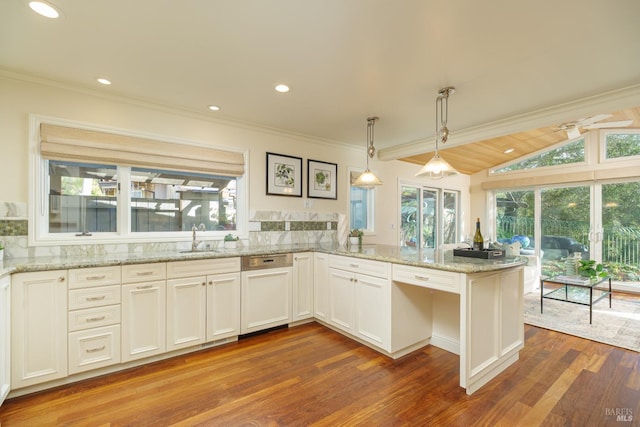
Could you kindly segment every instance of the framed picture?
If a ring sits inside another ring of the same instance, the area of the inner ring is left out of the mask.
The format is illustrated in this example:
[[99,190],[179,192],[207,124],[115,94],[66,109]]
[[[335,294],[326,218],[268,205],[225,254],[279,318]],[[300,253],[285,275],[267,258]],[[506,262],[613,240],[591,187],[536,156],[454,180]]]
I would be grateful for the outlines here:
[[302,197],[302,158],[266,152],[266,195],[275,195],[297,197]]
[[314,198],[337,199],[337,164],[313,160],[307,160],[307,167],[308,176],[307,185],[307,196],[310,198]]

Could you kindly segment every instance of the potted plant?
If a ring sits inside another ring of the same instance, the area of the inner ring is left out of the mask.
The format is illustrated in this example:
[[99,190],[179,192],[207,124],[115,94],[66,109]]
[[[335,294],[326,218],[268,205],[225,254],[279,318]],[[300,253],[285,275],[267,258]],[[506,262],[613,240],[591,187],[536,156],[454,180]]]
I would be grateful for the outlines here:
[[358,229],[354,229],[350,231],[349,236],[349,242],[351,246],[355,246],[356,245],[361,246],[362,244],[362,240],[363,232]]
[[239,237],[232,235],[234,234],[228,233],[224,238],[224,248],[227,249],[233,249],[237,248],[237,242],[239,239]]
[[599,278],[603,278],[608,276],[608,273],[606,269],[602,264],[598,263],[594,260],[580,260],[578,267],[578,272],[581,276],[588,277],[592,280]]

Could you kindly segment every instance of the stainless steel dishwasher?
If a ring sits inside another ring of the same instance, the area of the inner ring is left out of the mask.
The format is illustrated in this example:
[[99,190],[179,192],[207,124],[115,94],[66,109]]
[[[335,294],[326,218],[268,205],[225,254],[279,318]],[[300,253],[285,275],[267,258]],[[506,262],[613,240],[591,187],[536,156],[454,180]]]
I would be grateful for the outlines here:
[[241,335],[288,324],[291,320],[292,271],[293,257],[291,253],[286,254],[242,256],[241,309]]

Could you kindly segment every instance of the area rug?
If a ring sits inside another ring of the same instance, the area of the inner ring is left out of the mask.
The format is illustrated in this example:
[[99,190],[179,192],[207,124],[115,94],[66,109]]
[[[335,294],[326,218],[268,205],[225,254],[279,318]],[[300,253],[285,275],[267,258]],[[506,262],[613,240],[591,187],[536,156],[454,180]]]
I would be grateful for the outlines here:
[[548,299],[544,299],[544,313],[540,314],[540,293],[532,292],[524,295],[524,319],[526,324],[540,327],[640,352],[640,302],[616,300],[614,296],[611,309],[607,297],[593,305],[593,323],[589,325],[589,307],[565,302]]

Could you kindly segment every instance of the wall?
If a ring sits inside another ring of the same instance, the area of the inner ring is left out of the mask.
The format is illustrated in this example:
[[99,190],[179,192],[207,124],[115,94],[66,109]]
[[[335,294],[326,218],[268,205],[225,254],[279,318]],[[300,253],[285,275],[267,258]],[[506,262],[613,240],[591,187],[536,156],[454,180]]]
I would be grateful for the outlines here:
[[[3,152],[0,161],[0,179],[5,185],[0,186],[0,202],[8,202],[17,206],[25,206],[28,201],[28,123],[30,114],[75,121],[102,127],[133,131],[156,136],[208,144],[221,148],[230,147],[249,150],[249,200],[250,220],[260,223],[261,219],[272,220],[274,214],[282,225],[292,221],[337,222],[339,215],[348,213],[348,192],[347,171],[349,167],[365,168],[365,145],[356,148],[333,142],[304,137],[245,124],[221,120],[213,114],[197,114],[150,104],[111,95],[108,89],[104,91],[76,88],[0,70],[0,146]],[[338,200],[330,200],[269,196],[265,194],[266,151],[302,157],[304,164],[309,159],[338,163]],[[365,243],[397,244],[398,180],[414,180],[420,167],[397,161],[383,162],[373,158],[369,166],[383,181],[385,185],[376,189],[376,234],[365,237]],[[299,236],[265,235],[262,227],[249,224],[255,234],[251,243],[266,243],[271,244],[300,240]],[[468,177],[464,176],[450,181],[433,182],[436,187],[446,183],[448,188],[462,190],[467,195]],[[318,230],[322,239],[328,239],[327,230]],[[308,238],[318,238],[316,234],[310,234],[305,230],[297,230],[305,232]],[[25,230],[22,226],[2,228]],[[10,218],[22,222],[27,218]],[[307,199],[312,205],[305,207]]]

